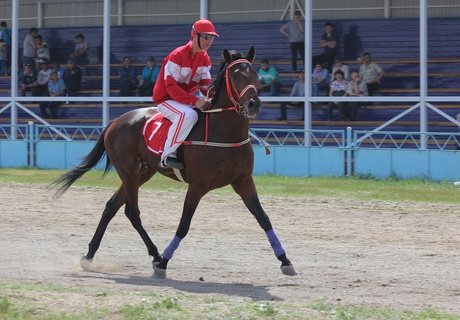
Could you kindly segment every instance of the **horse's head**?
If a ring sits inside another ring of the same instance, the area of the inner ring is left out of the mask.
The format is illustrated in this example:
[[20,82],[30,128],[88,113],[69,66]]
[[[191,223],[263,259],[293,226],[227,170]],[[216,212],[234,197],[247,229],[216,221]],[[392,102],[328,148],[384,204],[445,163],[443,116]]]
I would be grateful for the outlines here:
[[256,88],[257,74],[251,65],[255,55],[255,50],[252,46],[244,58],[241,53],[232,50],[230,51],[225,49],[223,53],[223,61],[218,75],[215,82],[216,94],[212,101],[212,105],[219,104],[231,105],[232,107],[236,107],[237,112],[245,117],[252,118],[256,116],[260,108],[260,101]]

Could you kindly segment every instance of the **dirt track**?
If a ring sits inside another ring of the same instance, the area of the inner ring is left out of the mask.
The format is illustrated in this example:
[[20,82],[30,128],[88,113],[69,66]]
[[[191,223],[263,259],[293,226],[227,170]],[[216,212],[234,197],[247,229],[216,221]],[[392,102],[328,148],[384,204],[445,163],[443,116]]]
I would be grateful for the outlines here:
[[[168,269],[168,280],[152,279],[151,261],[141,240],[121,211],[110,224],[93,264],[98,272],[85,272],[80,269],[79,260],[93,234],[105,203],[113,191],[104,189],[72,187],[60,200],[53,201],[50,192],[42,187],[10,184],[0,186],[0,198],[2,205],[2,221],[0,225],[0,242],[1,248],[0,279],[7,281],[54,283],[65,287],[90,286],[96,290],[108,290],[112,288],[137,291],[148,290],[168,294],[191,293],[307,304],[322,298],[335,303],[354,304],[410,310],[433,308],[449,313],[460,314],[460,211],[457,206],[426,204],[377,202],[320,198],[287,198],[261,197],[262,202],[299,275],[295,277],[283,276],[264,234],[237,196],[208,195],[203,199],[195,215],[189,235],[182,243]],[[141,191],[141,215],[144,225],[161,252],[173,236],[180,216],[184,194],[176,193]],[[76,303],[89,298],[75,294]]]

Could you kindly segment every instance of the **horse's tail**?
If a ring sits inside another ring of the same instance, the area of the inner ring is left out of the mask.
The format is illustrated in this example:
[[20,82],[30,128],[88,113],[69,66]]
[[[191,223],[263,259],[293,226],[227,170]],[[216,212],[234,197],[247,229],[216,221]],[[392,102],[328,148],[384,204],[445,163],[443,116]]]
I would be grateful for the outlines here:
[[[106,132],[110,125],[110,123],[103,131],[90,153],[86,155],[81,163],[69,171],[62,175],[53,182],[50,187],[53,188],[57,188],[54,197],[58,198],[63,195],[72,184],[87,172],[91,169],[95,167],[101,160],[106,152],[105,151],[104,139]],[[106,157],[106,163],[103,175],[104,177],[112,166],[109,157]]]

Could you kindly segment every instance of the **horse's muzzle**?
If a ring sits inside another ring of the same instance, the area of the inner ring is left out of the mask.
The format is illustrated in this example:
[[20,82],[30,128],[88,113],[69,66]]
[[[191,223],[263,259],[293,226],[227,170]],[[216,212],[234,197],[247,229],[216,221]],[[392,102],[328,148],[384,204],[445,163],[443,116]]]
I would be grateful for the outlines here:
[[260,110],[260,106],[261,102],[259,98],[252,98],[246,102],[245,110],[247,111],[247,117],[250,118],[254,118],[258,114]]

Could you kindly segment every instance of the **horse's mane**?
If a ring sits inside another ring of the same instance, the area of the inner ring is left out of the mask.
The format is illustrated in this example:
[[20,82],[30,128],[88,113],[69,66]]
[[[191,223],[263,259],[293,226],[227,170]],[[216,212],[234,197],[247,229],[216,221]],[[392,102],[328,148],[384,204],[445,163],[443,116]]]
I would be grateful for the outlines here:
[[[225,70],[227,65],[226,60],[222,59],[217,75],[212,85],[214,87],[215,93],[210,104],[214,107],[216,104],[219,97],[219,94],[223,86],[225,86]],[[232,61],[243,58],[243,57],[242,53],[235,50],[229,50],[228,52],[229,52],[231,57],[231,61]]]

